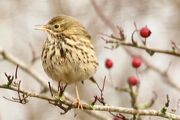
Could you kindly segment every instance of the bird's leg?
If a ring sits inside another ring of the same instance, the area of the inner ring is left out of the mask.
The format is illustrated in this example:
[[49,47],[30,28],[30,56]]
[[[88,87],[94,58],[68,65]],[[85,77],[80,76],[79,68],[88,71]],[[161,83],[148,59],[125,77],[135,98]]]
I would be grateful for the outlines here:
[[78,106],[78,110],[79,108],[83,110],[83,107],[80,101],[79,93],[78,90],[77,83],[75,83],[76,94],[76,98],[77,97],[75,102],[72,104],[76,104]]
[[66,83],[64,84],[60,82],[62,81],[59,81],[58,84],[58,93],[61,98],[68,84]]

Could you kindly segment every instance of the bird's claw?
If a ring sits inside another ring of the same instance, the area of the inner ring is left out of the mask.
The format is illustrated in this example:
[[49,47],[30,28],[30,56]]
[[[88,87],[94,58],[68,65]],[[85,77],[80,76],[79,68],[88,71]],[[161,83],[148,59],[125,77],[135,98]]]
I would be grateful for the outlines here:
[[76,105],[78,109],[79,109],[83,110],[83,106],[80,100],[80,99],[77,98],[73,103],[73,105]]

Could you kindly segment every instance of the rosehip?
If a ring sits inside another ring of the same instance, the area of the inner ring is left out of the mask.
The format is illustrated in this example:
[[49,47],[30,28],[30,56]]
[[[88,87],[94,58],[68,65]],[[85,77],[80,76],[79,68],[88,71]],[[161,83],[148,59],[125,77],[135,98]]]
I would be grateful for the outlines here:
[[150,36],[151,35],[151,31],[150,30],[147,26],[140,29],[140,36],[146,38]]
[[125,116],[124,116],[121,114],[116,114],[113,119],[114,120],[126,120]]
[[137,77],[133,76],[132,76],[128,78],[128,81],[129,85],[134,86],[138,84],[139,83],[139,79]]
[[112,119],[115,120],[123,120],[123,118],[117,115]]
[[137,68],[141,66],[142,60],[138,57],[134,57],[132,61],[132,66],[135,68]]
[[105,63],[105,67],[108,69],[112,68],[113,66],[113,61],[110,59],[106,59]]

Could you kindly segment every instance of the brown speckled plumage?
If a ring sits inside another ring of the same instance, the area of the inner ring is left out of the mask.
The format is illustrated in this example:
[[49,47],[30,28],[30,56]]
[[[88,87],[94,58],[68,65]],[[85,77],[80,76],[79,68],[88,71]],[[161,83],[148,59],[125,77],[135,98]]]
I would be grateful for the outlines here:
[[91,42],[91,38],[90,36],[84,27],[75,19],[71,17],[62,15],[62,16],[55,17],[49,21],[46,25],[43,25],[42,30],[46,31],[48,36],[43,46],[42,56],[41,54],[43,68],[50,78],[57,81],[61,81],[65,83],[72,83],[80,81],[85,80],[91,77],[96,71],[98,64],[95,54],[93,46]]

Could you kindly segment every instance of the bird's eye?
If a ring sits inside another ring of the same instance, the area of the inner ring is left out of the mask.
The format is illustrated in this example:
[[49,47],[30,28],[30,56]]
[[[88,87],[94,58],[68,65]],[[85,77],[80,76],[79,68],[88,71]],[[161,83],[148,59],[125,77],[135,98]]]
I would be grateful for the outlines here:
[[58,29],[60,26],[57,24],[55,24],[54,27],[56,29]]

